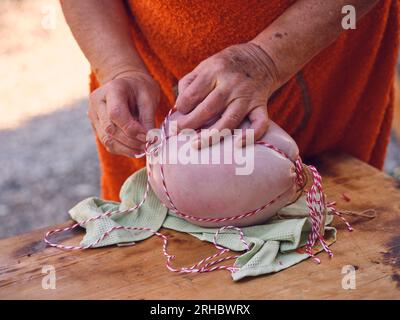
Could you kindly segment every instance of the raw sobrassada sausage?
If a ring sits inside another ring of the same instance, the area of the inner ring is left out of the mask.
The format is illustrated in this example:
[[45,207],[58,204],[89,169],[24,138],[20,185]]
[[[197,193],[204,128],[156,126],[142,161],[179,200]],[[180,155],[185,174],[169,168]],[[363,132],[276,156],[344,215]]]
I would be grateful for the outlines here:
[[[233,147],[234,136],[230,135],[225,137],[220,143],[199,150],[193,147],[188,148],[188,140],[180,139],[175,135],[169,137],[159,150],[163,150],[163,169],[165,188],[164,189],[160,163],[148,161],[148,170],[151,170],[150,183],[153,190],[162,203],[171,209],[171,204],[166,194],[166,190],[176,208],[187,215],[202,218],[223,218],[235,216],[258,208],[278,197],[276,201],[256,214],[245,218],[228,221],[207,222],[189,219],[192,223],[209,227],[218,227],[226,225],[241,226],[247,226],[265,223],[271,217],[281,208],[295,200],[297,193],[296,176],[294,162],[298,157],[299,150],[294,140],[281,128],[274,122],[270,120],[268,130],[261,140],[276,147],[284,152],[288,158],[271,149],[261,145],[248,146],[243,149]],[[189,153],[199,159],[210,159],[208,164],[181,163],[174,152],[168,153],[176,147],[179,153]],[[246,164],[239,165],[235,160],[238,152],[246,156]],[[225,149],[228,144],[231,148],[227,158],[231,155],[232,163],[224,162]],[[170,121],[182,116],[177,112],[171,115]],[[249,121],[244,121],[240,128],[244,129],[249,126]],[[219,164],[214,164],[212,160],[216,153]],[[241,166],[246,174],[236,174]],[[254,154],[249,150],[254,147]],[[252,162],[254,166],[252,171]]]

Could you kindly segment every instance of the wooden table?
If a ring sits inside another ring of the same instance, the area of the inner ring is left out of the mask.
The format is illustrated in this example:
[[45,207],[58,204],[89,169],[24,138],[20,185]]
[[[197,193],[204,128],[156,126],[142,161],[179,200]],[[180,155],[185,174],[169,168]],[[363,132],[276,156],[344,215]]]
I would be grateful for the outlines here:
[[[74,252],[68,252],[46,247],[42,240],[44,232],[50,228],[7,239],[0,240],[0,298],[39,299],[105,299],[238,299],[329,299],[400,298],[400,190],[393,179],[381,172],[349,156],[327,154],[312,162],[318,166],[323,176],[325,189],[329,200],[337,200],[339,208],[353,210],[376,209],[377,217],[372,220],[350,218],[355,231],[350,233],[338,219],[334,223],[338,230],[338,241],[332,246],[335,256],[330,260],[326,254],[319,254],[323,264],[318,265],[309,259],[284,271],[274,274],[245,279],[236,283],[231,280],[230,274],[226,271],[198,274],[175,275],[166,269],[160,240],[154,237],[129,247],[112,247]],[[172,238],[170,248],[177,256],[176,265],[188,265],[215,251],[211,244],[202,242],[190,236],[167,230],[161,230]],[[356,289],[342,289],[342,268],[347,265],[354,265],[356,272]],[[54,266],[56,273],[56,289],[42,289],[43,269],[46,265]],[[78,243],[83,233],[79,231],[57,239],[64,242]],[[343,192],[352,199],[347,203],[342,197]]]

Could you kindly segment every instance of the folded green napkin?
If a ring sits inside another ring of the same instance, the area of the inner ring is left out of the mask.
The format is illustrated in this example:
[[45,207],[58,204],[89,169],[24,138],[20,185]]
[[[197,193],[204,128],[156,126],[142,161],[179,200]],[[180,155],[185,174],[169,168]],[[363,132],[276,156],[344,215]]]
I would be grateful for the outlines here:
[[[246,241],[252,248],[238,257],[233,265],[239,269],[232,273],[232,279],[236,281],[248,276],[255,276],[279,271],[289,267],[307,258],[307,254],[299,248],[305,245],[311,227],[308,217],[308,209],[303,195],[294,203],[278,211],[278,215],[265,224],[242,228]],[[151,189],[146,200],[140,208],[128,214],[116,214],[93,221],[82,226],[86,228],[86,233],[80,245],[87,245],[96,241],[105,232],[115,226],[144,227],[157,231],[162,227],[190,234],[203,241],[213,242],[214,235],[219,228],[206,228],[195,225],[179,217],[163,206]],[[132,207],[141,201],[146,189],[147,178],[146,169],[141,169],[126,180],[120,191],[121,203],[103,200],[93,197],[83,200],[69,211],[71,218],[80,223],[89,218],[111,210],[124,210]],[[100,247],[115,244],[122,244],[133,243],[150,237],[154,234],[149,231],[141,231],[115,230],[95,246]],[[235,251],[245,251],[245,246],[236,230],[226,229],[221,232],[217,240],[217,244]],[[331,245],[336,239],[336,229],[329,226],[333,216],[329,213],[326,220],[325,233],[327,243]],[[199,260],[205,257],[199,257]]]

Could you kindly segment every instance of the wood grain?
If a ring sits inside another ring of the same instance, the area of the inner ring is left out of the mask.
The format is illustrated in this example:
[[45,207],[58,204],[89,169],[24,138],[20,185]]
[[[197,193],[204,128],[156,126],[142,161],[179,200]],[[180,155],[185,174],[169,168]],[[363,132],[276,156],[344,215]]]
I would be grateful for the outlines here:
[[[0,298],[34,299],[239,299],[373,299],[400,298],[400,190],[393,179],[381,172],[349,156],[328,154],[313,161],[323,174],[325,188],[329,200],[337,200],[339,208],[352,210],[377,209],[377,217],[372,220],[349,218],[355,229],[351,234],[340,221],[335,221],[338,231],[338,241],[332,246],[335,256],[330,260],[326,254],[319,254],[323,264],[317,265],[310,259],[279,273],[246,279],[236,283],[232,281],[229,273],[225,271],[201,274],[174,274],[167,270],[161,250],[161,241],[154,237],[130,247],[112,247],[75,252],[67,252],[45,246],[42,240],[45,229],[0,241]],[[167,230],[161,230],[172,238],[170,250],[177,255],[176,265],[188,265],[215,251],[211,244],[202,242],[190,236]],[[346,265],[353,265],[356,269],[356,290],[346,290],[342,288],[342,268]],[[43,265],[53,265],[56,270],[56,289],[42,290]],[[77,243],[82,236],[83,232],[69,233],[59,241]],[[348,203],[340,196],[344,192],[352,199]]]

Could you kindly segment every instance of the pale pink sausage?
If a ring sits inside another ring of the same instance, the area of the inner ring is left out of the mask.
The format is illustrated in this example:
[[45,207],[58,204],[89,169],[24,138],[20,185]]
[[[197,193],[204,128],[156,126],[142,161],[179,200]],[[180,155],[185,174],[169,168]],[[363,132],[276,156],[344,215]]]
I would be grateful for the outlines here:
[[[246,175],[238,175],[236,170],[237,164],[174,164],[170,162],[177,157],[168,157],[168,151],[176,142],[178,151],[187,141],[178,141],[177,136],[170,137],[163,146],[167,162],[163,166],[166,186],[169,194],[174,204],[179,211],[191,216],[206,218],[222,218],[236,216],[258,208],[281,195],[277,201],[251,217],[223,222],[200,222],[188,219],[192,223],[204,226],[217,227],[226,225],[243,226],[254,225],[263,223],[275,214],[278,210],[294,200],[296,195],[295,170],[293,162],[298,158],[298,147],[292,138],[274,122],[270,121],[268,131],[261,140],[278,147],[289,156],[290,160],[273,150],[261,145],[254,145],[254,171],[247,170]],[[160,164],[152,164],[150,183],[155,193],[162,203],[171,208],[163,187],[160,169]],[[224,144],[232,144],[232,136],[227,136],[221,143],[199,150],[192,148],[191,153],[197,156],[209,157],[216,148],[220,149],[220,159],[223,159]],[[244,152],[239,149],[232,149],[231,156],[236,152]],[[181,115],[176,112],[170,119],[175,119]],[[247,128],[249,123],[245,121],[240,128]],[[252,167],[250,158],[248,161],[248,168]]]

